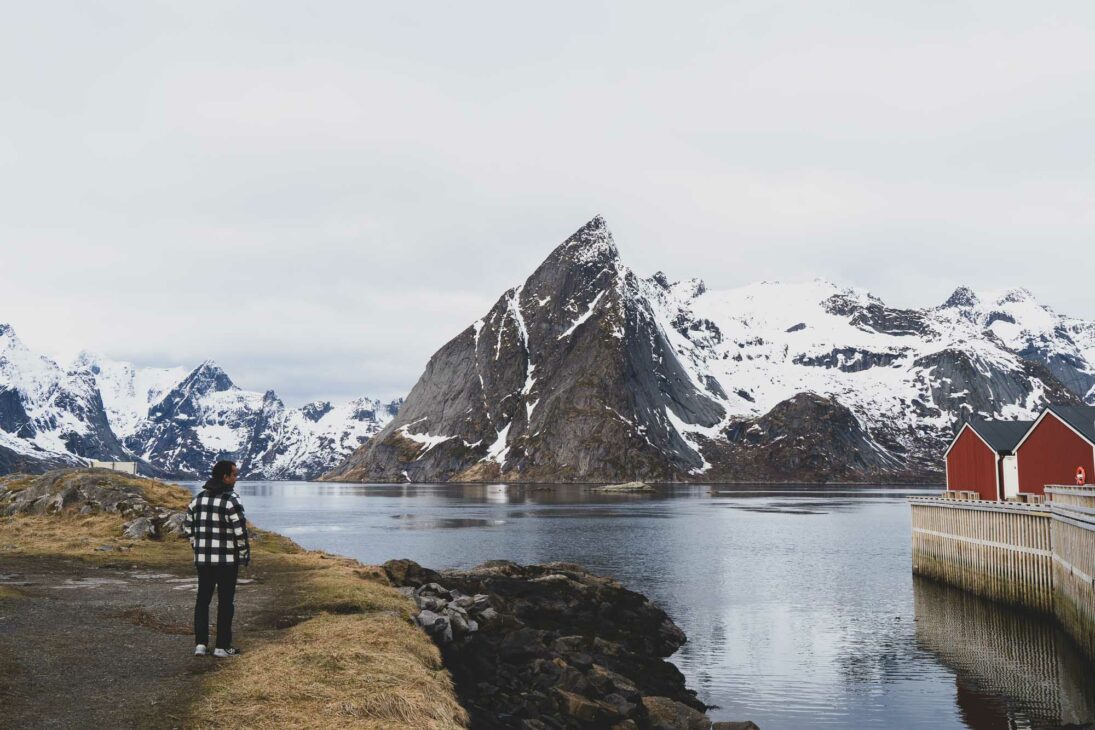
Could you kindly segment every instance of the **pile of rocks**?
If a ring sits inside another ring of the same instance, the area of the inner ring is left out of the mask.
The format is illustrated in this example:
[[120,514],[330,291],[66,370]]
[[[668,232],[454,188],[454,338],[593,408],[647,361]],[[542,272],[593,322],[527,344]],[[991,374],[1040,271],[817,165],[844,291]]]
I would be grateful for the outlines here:
[[109,470],[97,469],[58,469],[36,477],[21,475],[0,478],[0,515],[39,514],[74,512],[79,514],[114,513],[130,519],[124,526],[124,536],[131,539],[156,538],[166,535],[181,535],[184,512],[151,505],[142,491],[133,484],[134,478],[121,476]]
[[420,611],[416,619],[417,623],[440,644],[447,644],[457,641],[470,642],[472,634],[478,631],[480,624],[485,625],[497,618],[498,614],[490,604],[489,596],[482,594],[469,596],[456,589],[447,589],[435,582],[431,582],[414,589],[406,587],[400,589],[413,597]]
[[538,730],[580,728],[613,728],[617,730],[706,730],[756,727],[749,723],[711,723],[704,704],[685,685],[684,676],[666,659],[687,640],[665,613],[640,594],[630,591],[614,580],[589,573],[578,565],[558,563],[523,566],[507,561],[492,561],[467,571],[434,572],[405,559],[383,565],[390,582],[412,597],[419,609],[417,621],[440,645],[446,666],[453,675],[461,702],[471,715],[472,727]]

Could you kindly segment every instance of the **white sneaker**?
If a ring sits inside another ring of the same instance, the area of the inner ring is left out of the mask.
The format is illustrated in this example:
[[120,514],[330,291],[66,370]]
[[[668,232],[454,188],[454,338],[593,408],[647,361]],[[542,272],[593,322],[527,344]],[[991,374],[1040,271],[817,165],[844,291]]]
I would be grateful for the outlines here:
[[239,650],[235,648],[224,649],[220,648],[216,648],[214,651],[213,656],[217,658],[224,658],[237,656],[241,654]]
[[199,644],[195,646],[194,655],[197,656],[207,656],[207,646],[203,644]]

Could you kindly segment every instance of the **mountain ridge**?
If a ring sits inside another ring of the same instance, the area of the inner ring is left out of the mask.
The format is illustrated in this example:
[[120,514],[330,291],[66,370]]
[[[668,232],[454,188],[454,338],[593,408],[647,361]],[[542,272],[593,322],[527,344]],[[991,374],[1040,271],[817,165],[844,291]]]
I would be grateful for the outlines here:
[[956,424],[972,415],[1008,418],[1030,417],[1041,404],[1095,399],[1095,324],[1056,315],[1020,289],[986,301],[961,286],[941,305],[920,309],[894,309],[866,290],[840,288],[823,280],[790,284],[763,282],[732,290],[710,291],[700,278],[670,283],[663,273],[642,279],[624,265],[604,219],[598,215],[557,246],[522,284],[508,289],[488,312],[440,348],[430,360],[396,419],[323,479],[377,481],[611,481],[635,479],[726,481],[757,479],[914,481],[939,478],[941,452]]
[[15,471],[42,471],[60,466],[82,465],[89,459],[137,461],[142,472],[157,477],[202,478],[216,459],[227,458],[239,462],[244,478],[308,479],[328,470],[375,432],[398,410],[400,400],[387,403],[361,397],[345,403],[314,402],[297,409],[286,408],[272,389],[262,393],[240,390],[220,366],[208,359],[190,371],[183,368],[141,368],[82,350],[67,369],[25,347],[9,324],[0,324],[0,474]]

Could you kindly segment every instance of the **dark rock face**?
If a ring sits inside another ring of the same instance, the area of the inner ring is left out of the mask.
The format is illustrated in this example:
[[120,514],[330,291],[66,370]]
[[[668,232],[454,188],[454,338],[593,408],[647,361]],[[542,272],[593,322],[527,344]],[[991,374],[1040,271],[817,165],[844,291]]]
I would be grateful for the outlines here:
[[[1059,351],[1042,337],[1037,341],[1031,341],[1018,353],[1028,360],[1042,365],[1072,393],[1082,399],[1086,396],[1088,404],[1095,404],[1095,373],[1089,371],[1087,364],[1073,353]],[[1067,337],[1067,332],[1060,332],[1063,336]]]
[[1078,397],[1058,382],[1045,368],[1028,360],[1020,372],[1000,369],[991,362],[975,360],[966,352],[948,349],[919,359],[914,363],[925,370],[924,387],[929,388],[936,403],[956,402],[959,426],[967,420],[970,414],[992,412],[998,402],[1024,402],[1033,394],[1036,378],[1047,387],[1046,398],[1048,402],[1061,405],[1080,404]]
[[859,372],[874,367],[887,367],[900,360],[905,356],[904,352],[877,353],[849,347],[835,348],[827,354],[817,357],[810,357],[800,356],[793,359],[795,364],[828,368],[837,368],[844,372]]
[[907,477],[905,467],[885,450],[877,447],[873,436],[865,430],[851,411],[834,400],[810,393],[797,395],[779,404],[768,413],[758,418],[734,423],[725,431],[726,442],[707,442],[705,451],[716,464],[712,476],[748,480],[828,481],[853,480],[863,473],[889,473],[892,479]]
[[658,326],[633,274],[620,265],[617,250],[602,218],[597,217],[569,238],[520,286],[505,293],[487,315],[442,347],[431,359],[394,421],[326,478],[364,481],[517,479],[555,481],[618,481],[625,478],[675,479],[702,465],[702,460],[666,421],[666,408],[688,422],[715,426],[725,414],[722,407],[707,393],[696,387]]
[[66,387],[57,389],[49,398],[50,411],[57,416],[68,414],[88,427],[84,433],[73,432],[65,435],[65,443],[68,451],[79,456],[104,460],[130,461],[132,457],[123,447],[112,431],[98,389],[88,373],[70,371],[67,375]]
[[916,310],[909,310],[890,308],[876,300],[865,305],[847,296],[837,295],[830,298],[826,304],[826,308],[830,313],[849,317],[852,324],[864,330],[901,336],[906,335],[930,335],[930,326],[926,323],[923,313]]
[[0,387],[0,430],[13,434],[21,438],[31,438],[35,433],[34,425],[26,411],[21,396],[17,390]]
[[65,462],[50,455],[43,454],[39,457],[34,457],[19,453],[0,445],[0,474],[22,473],[27,474],[40,474],[49,470],[66,466]]
[[330,402],[314,402],[305,405],[301,410],[304,417],[313,422],[318,422],[321,418],[332,410],[332,406]]
[[686,637],[667,615],[641,595],[628,590],[612,579],[596,576],[573,564],[522,565],[494,560],[470,570],[435,573],[409,561],[393,561],[383,566],[391,582],[406,589],[421,609],[417,620],[441,647],[446,667],[452,672],[459,697],[476,728],[671,728],[677,720],[694,723],[680,726],[710,728],[704,706],[685,685],[683,675],[665,659],[685,643]]

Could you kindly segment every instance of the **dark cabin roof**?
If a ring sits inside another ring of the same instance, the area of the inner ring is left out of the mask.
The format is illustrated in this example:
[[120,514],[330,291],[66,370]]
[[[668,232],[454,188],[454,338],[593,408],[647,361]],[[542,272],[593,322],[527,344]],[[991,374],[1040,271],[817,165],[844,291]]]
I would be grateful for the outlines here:
[[1047,408],[1086,438],[1090,443],[1095,444],[1095,406],[1062,406],[1052,405]]
[[1029,429],[1034,421],[1002,421],[970,420],[969,425],[996,452],[1002,454],[1010,454]]

